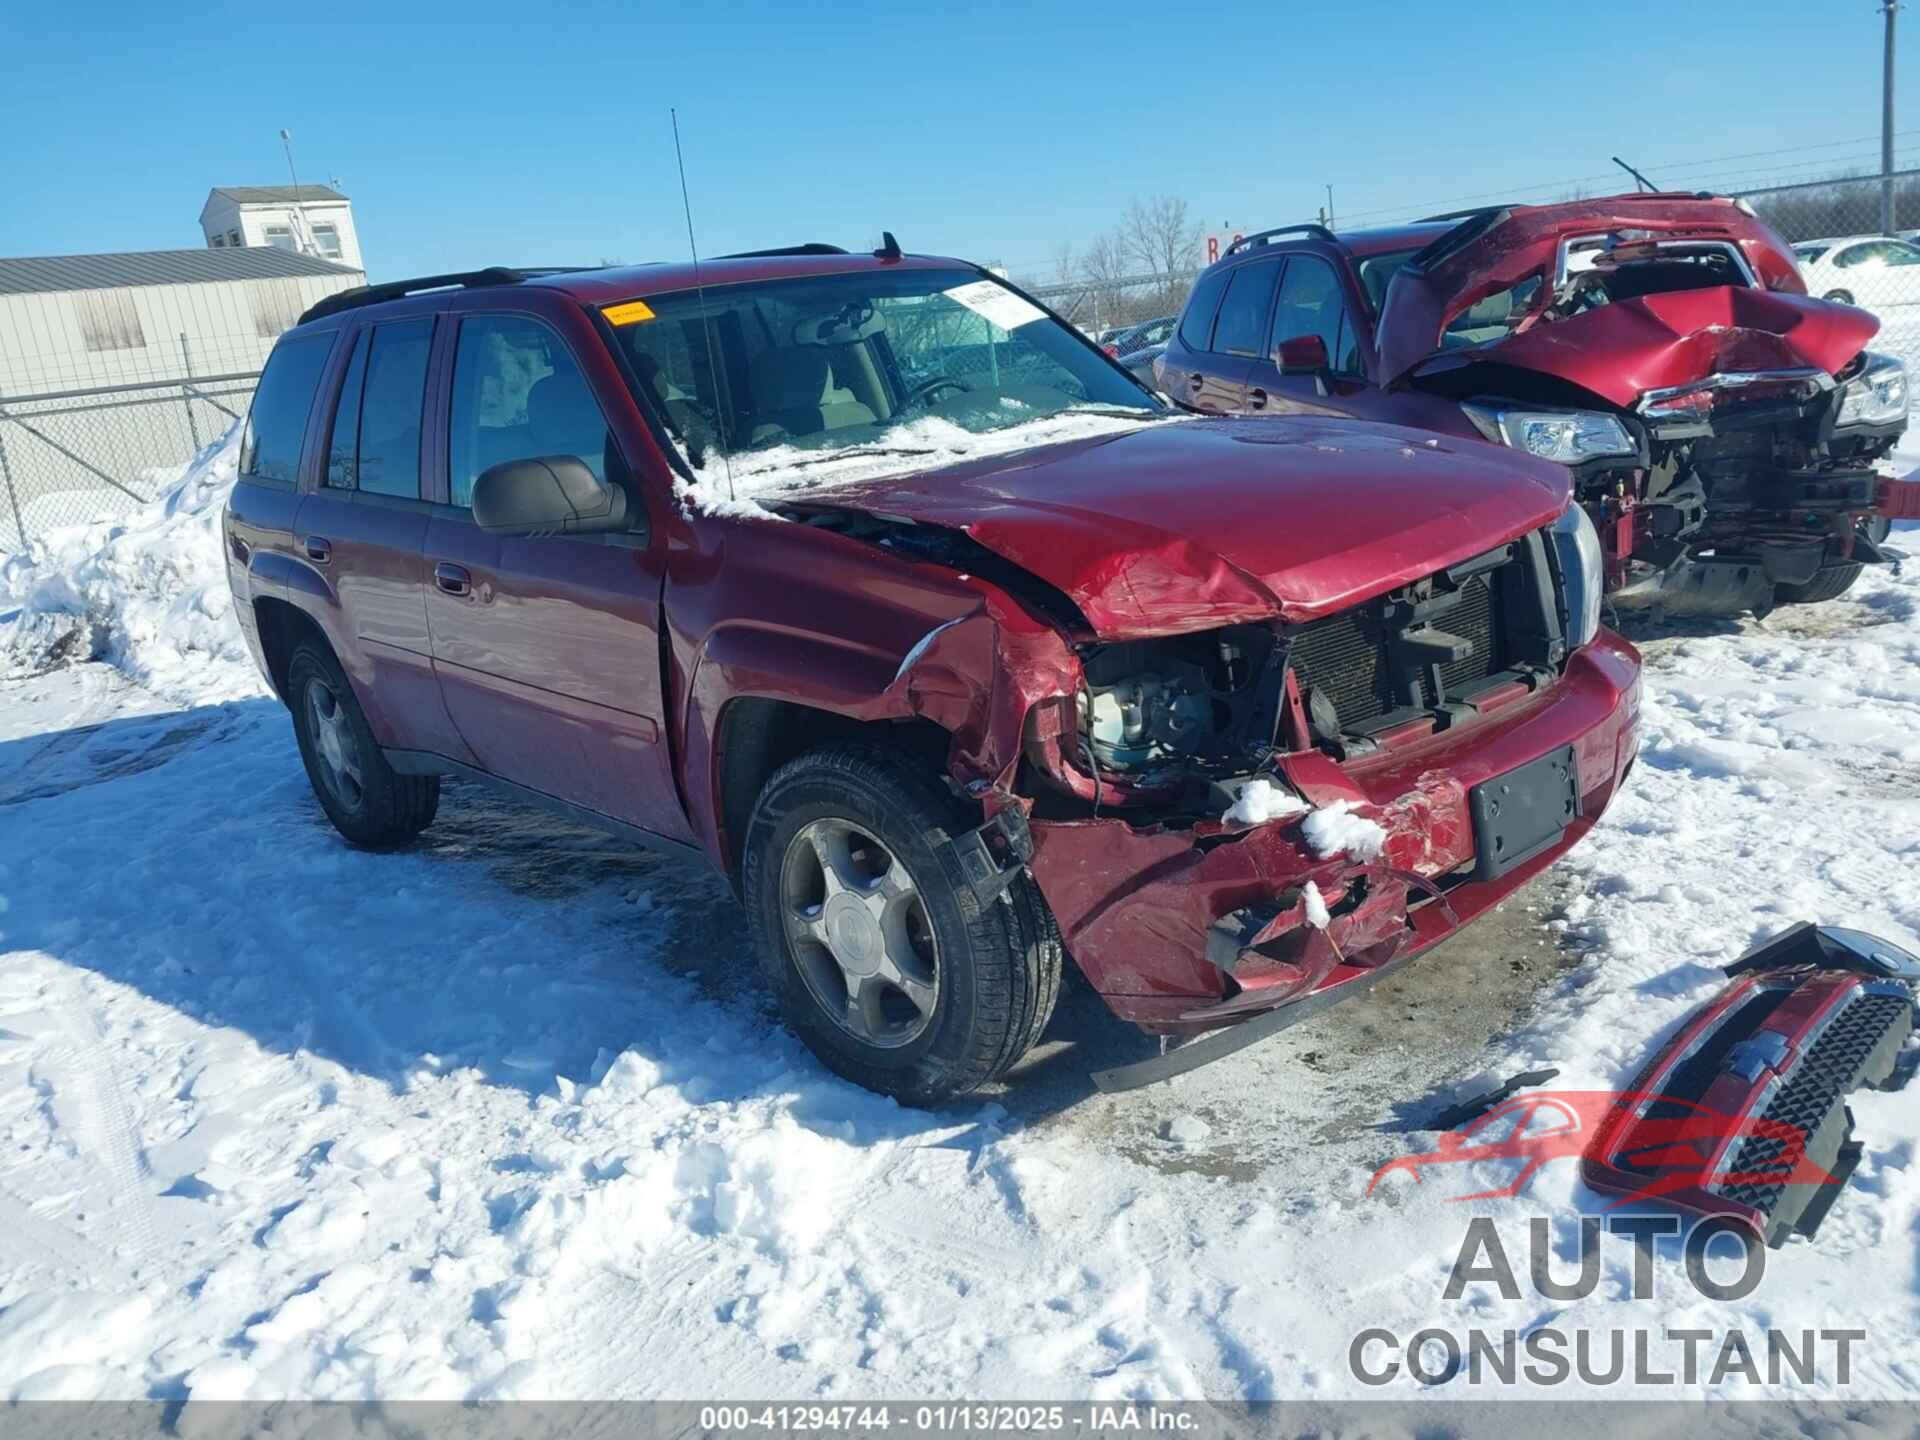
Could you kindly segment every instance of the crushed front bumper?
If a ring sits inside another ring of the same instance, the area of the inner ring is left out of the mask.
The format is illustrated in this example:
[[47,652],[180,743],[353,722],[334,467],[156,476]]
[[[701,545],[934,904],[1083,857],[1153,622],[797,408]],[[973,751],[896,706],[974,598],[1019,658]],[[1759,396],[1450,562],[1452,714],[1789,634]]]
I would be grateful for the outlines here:
[[[1636,754],[1640,686],[1638,654],[1625,640],[1606,631],[1573,656],[1557,683],[1466,724],[1340,765],[1318,752],[1281,758],[1281,773],[1317,807],[1344,801],[1387,831],[1380,856],[1317,855],[1303,837],[1299,815],[1253,826],[1137,827],[1118,817],[1032,824],[1033,870],[1079,967],[1117,1015],[1160,1033],[1191,1034],[1245,1021],[1264,1012],[1330,996],[1438,943],[1532,878],[1580,840],[1604,811]],[[1490,864],[1477,850],[1473,791],[1560,752],[1570,752],[1577,783],[1577,812],[1559,834],[1511,865]],[[1324,931],[1308,923],[1304,886],[1312,880],[1332,912]]]

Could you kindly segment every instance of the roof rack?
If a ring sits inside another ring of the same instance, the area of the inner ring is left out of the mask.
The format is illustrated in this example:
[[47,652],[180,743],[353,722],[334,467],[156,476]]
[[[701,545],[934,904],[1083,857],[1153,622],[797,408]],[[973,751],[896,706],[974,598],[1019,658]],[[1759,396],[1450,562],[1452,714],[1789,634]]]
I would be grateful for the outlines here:
[[435,290],[451,288],[475,288],[519,283],[527,279],[561,272],[565,267],[522,269],[495,266],[475,271],[444,274],[352,288],[322,298],[301,315],[299,324],[355,308]]
[[1250,248],[1257,244],[1265,245],[1272,237],[1286,234],[1301,233],[1320,240],[1335,241],[1337,237],[1326,226],[1316,223],[1303,223],[1270,229],[1241,237],[1232,242],[1225,253],[1230,255],[1244,248]]
[[1505,207],[1497,206],[1475,206],[1448,211],[1422,217],[1411,223],[1420,224],[1465,220],[1487,213],[1491,213]]
[[722,259],[770,258],[788,256],[829,255],[844,255],[850,253],[842,247],[819,242],[809,242],[803,244],[733,253],[715,257]]

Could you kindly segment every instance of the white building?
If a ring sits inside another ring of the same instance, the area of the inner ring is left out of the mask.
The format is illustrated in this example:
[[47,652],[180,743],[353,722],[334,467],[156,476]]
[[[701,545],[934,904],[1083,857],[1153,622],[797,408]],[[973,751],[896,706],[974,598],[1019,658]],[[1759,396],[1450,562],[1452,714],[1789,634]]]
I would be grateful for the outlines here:
[[0,553],[54,527],[97,519],[152,495],[164,468],[181,464],[243,414],[257,373],[278,337],[320,298],[365,283],[361,271],[274,247],[222,248],[0,259]]
[[64,390],[257,371],[279,336],[322,296],[366,283],[360,270],[280,248],[128,252],[94,255],[0,258],[0,398]]
[[365,270],[349,199],[330,187],[317,185],[291,186],[231,186],[212,189],[199,220],[209,248],[242,248],[269,247],[329,260],[357,269]]

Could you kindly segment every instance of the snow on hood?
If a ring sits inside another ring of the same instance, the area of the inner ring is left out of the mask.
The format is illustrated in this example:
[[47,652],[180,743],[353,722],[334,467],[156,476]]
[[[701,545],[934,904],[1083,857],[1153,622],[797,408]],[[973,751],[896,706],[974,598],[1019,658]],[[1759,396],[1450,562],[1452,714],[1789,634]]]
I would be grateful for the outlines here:
[[[676,494],[686,509],[700,514],[778,520],[784,517],[763,502],[819,492],[838,485],[943,467],[968,460],[1007,455],[1055,443],[1121,434],[1172,419],[1146,410],[1135,416],[1105,409],[1061,412],[992,430],[974,431],[943,417],[931,416],[891,428],[869,443],[831,449],[790,445],[751,450],[730,457],[710,453],[693,482],[677,481]],[[1002,400],[1008,408],[1020,408],[1018,401]]]
[[141,481],[159,490],[157,499],[113,519],[51,531],[0,563],[0,672],[14,677],[77,661],[104,659],[156,689],[200,698],[257,692],[262,686],[231,613],[220,518],[235,478],[241,427],[239,423],[185,465],[146,471]]

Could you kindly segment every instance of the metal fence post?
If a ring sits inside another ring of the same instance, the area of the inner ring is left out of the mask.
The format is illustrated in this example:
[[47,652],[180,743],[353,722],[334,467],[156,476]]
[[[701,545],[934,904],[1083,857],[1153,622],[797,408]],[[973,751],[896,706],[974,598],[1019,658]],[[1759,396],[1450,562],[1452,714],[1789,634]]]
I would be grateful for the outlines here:
[[0,479],[5,485],[20,545],[24,549],[28,541],[4,441],[4,416],[0,414]]
[[[182,402],[185,408],[190,437],[195,455],[199,452],[201,444],[193,410],[192,386],[183,384],[181,392]],[[185,380],[190,381],[194,378],[188,337],[183,331],[179,336]]]

